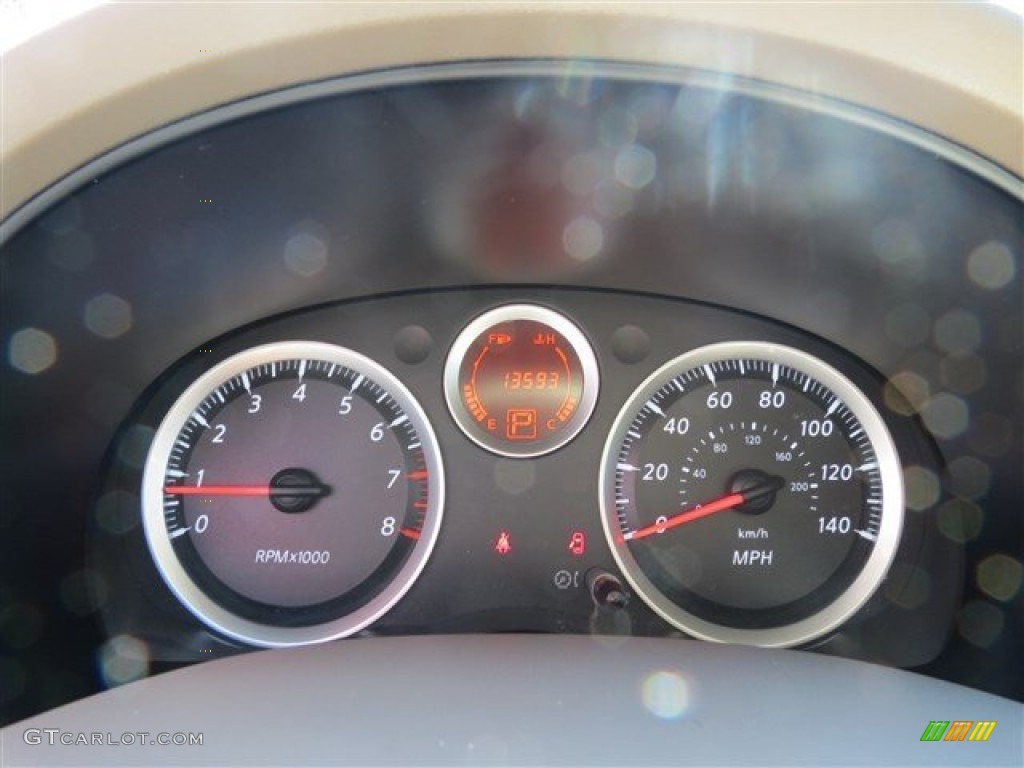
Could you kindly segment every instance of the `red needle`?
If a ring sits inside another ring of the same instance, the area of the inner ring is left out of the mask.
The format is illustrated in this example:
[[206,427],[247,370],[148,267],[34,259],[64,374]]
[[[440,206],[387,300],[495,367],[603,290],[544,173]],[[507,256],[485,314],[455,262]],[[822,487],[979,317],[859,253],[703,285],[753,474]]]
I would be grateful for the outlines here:
[[215,486],[165,486],[164,493],[174,495],[213,496],[228,496],[267,497],[271,495],[271,485],[225,485]]
[[744,503],[748,499],[744,493],[734,493],[714,500],[687,511],[678,514],[661,523],[656,523],[638,530],[625,534],[623,538],[627,540],[635,540],[688,523],[719,512],[730,509]]

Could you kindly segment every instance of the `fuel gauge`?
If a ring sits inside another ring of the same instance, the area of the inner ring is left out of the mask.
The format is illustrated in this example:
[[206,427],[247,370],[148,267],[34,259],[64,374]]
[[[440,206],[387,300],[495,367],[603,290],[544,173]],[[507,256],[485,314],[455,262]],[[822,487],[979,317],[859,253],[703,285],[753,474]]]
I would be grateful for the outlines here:
[[599,380],[594,352],[582,332],[564,316],[544,307],[522,304],[499,307],[476,318],[460,333],[449,353],[445,368],[445,395],[454,420],[471,440],[493,453],[510,457],[534,457],[553,452],[574,438],[588,421],[596,402]]

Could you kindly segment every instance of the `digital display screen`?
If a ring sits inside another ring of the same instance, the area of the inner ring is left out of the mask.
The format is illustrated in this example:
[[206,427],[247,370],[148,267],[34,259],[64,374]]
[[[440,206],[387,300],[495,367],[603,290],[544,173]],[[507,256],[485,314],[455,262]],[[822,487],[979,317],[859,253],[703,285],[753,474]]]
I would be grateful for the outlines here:
[[579,331],[564,317],[543,308],[527,305],[518,307],[504,307],[483,316],[468,327],[453,348],[448,370],[456,375],[447,381],[447,392],[456,420],[470,438],[489,450],[505,455],[520,456],[538,455],[558,448],[574,436],[589,416],[596,394],[596,367],[589,344]]

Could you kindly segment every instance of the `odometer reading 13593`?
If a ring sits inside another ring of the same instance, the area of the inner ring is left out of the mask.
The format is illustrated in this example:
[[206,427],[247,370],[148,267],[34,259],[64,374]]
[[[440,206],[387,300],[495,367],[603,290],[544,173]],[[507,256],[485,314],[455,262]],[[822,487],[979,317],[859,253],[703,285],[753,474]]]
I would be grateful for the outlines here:
[[827,633],[851,616],[876,591],[893,558],[902,528],[903,506],[902,474],[895,447],[880,415],[863,393],[842,374],[813,356],[788,347],[758,342],[738,342],[706,346],[669,362],[642,384],[621,411],[606,446],[601,477],[603,525],[619,565],[640,596],[662,617],[684,631],[706,639],[771,646],[797,645]]
[[445,395],[454,420],[471,440],[495,454],[512,457],[533,457],[550,453],[572,440],[585,425],[595,406],[599,384],[596,360],[592,348],[582,332],[563,315],[538,305],[520,304],[497,307],[476,318],[458,335],[449,353],[445,368]]

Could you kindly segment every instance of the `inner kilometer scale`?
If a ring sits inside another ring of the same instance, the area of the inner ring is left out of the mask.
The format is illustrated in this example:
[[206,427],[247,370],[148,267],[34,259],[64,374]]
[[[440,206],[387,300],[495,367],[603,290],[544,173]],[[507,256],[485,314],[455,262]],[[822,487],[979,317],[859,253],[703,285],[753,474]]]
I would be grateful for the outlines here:
[[810,355],[788,347],[758,342],[738,342],[706,346],[671,361],[642,384],[622,409],[607,443],[602,468],[602,514],[605,530],[619,564],[639,595],[670,623],[695,636],[713,640],[773,646],[798,645],[825,634],[846,620],[873,594],[891,563],[902,528],[903,496],[899,458],[881,417],[863,393],[838,371]]
[[290,341],[255,347],[229,358],[205,373],[180,396],[157,429],[143,475],[143,519],[147,542],[164,581],[186,607],[216,632],[256,645],[277,646],[303,644],[351,634],[378,618],[406,592],[422,569],[437,536],[442,511],[443,477],[436,441],[421,408],[406,389],[385,369],[352,350],[318,342]]

